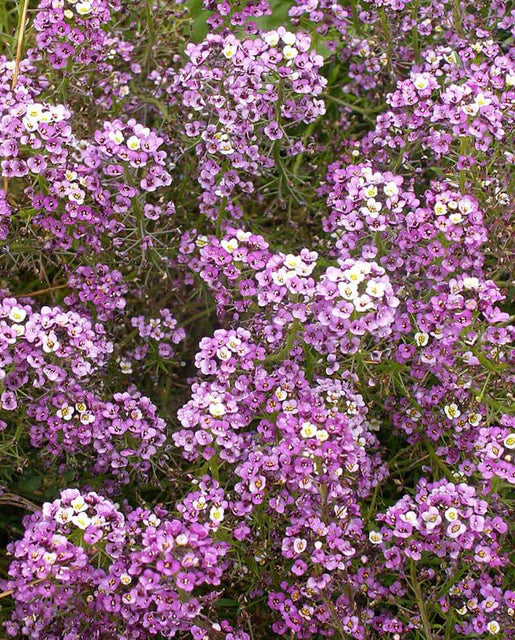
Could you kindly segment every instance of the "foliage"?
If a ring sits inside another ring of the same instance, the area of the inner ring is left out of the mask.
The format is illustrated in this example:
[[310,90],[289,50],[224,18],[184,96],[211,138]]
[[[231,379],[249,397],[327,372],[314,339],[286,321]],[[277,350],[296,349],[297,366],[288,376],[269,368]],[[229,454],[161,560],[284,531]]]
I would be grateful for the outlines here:
[[0,167],[0,509],[0,616],[6,637],[47,640],[172,638],[262,640],[274,637],[441,640],[514,637],[515,609],[512,530],[515,430],[513,391],[513,256],[515,47],[513,43],[515,12],[508,3],[435,0],[7,0],[0,5]]

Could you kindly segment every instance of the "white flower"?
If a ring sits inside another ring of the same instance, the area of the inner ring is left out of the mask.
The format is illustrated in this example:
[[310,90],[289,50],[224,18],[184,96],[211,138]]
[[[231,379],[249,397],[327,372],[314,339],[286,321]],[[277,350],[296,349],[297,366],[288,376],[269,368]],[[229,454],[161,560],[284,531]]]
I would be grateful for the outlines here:
[[278,400],[282,402],[284,400],[287,398],[287,393],[280,387],[278,387],[275,392],[275,394]]
[[383,540],[383,536],[380,532],[372,531],[369,534],[369,539],[372,544],[381,544]]
[[201,235],[199,235],[195,242],[195,243],[197,247],[201,248],[207,245],[208,244],[208,240],[207,236]]
[[118,145],[122,144],[124,140],[124,136],[120,130],[112,130],[114,131],[110,131],[108,136],[111,141]]
[[446,510],[444,514],[446,519],[450,522],[453,522],[457,520],[459,516],[458,511],[453,507],[451,507]]
[[340,505],[334,505],[334,510],[336,517],[340,519],[344,518],[347,514],[348,513],[348,509],[344,506]]
[[296,40],[296,37],[294,33],[288,31],[284,31],[281,35],[281,38],[285,45],[291,45],[295,44]]
[[380,421],[377,419],[373,418],[368,421],[368,430],[371,431],[375,432],[380,431],[381,425]]
[[365,279],[365,275],[359,266],[354,265],[351,269],[346,270],[343,274],[346,279],[351,282],[357,284],[361,283]]
[[379,282],[374,280],[370,280],[367,284],[366,293],[370,296],[378,298],[382,297],[384,293],[387,285],[383,282]]
[[43,560],[49,565],[53,565],[55,562],[57,558],[57,554],[52,552],[47,552],[43,554]]
[[401,514],[400,519],[411,524],[415,526],[417,523],[418,525],[418,519],[417,515],[414,511],[410,510],[404,514]]
[[263,476],[257,476],[250,481],[249,485],[249,489],[251,493],[254,493],[259,492],[265,487],[266,483],[266,478]]
[[126,374],[130,374],[133,372],[132,363],[128,360],[122,358],[122,359],[119,360],[119,366],[122,373]]
[[390,197],[398,194],[399,190],[397,185],[395,182],[391,181],[386,184],[383,188],[383,190],[386,196]]
[[367,185],[363,191],[364,196],[368,199],[373,198],[377,195],[378,191],[376,186],[374,185]]
[[87,528],[91,523],[91,519],[85,512],[80,512],[79,514],[75,515],[71,518],[71,522],[79,528],[83,530]]
[[482,419],[482,418],[481,414],[477,413],[470,413],[467,418],[470,425],[473,426],[478,426]]
[[342,297],[346,300],[351,301],[355,299],[358,295],[358,288],[356,284],[352,283],[345,283],[341,282],[338,286],[339,292]]
[[329,437],[329,433],[324,429],[318,429],[316,433],[316,439],[320,442],[325,442]]
[[87,510],[88,506],[85,502],[83,497],[79,495],[75,498],[74,498],[70,504],[72,508],[73,508],[75,512],[81,512]]
[[40,114],[39,119],[40,122],[47,123],[51,122],[52,116],[51,118],[51,114],[49,111],[45,111]]
[[371,214],[374,214],[373,217],[377,217],[377,213],[382,210],[382,203],[378,201],[377,201],[373,198],[369,198],[367,201],[366,205]]
[[314,610],[315,609],[311,606],[305,605],[299,609],[299,613],[303,618],[307,620],[311,620]]
[[219,348],[216,353],[218,358],[223,361],[227,361],[228,360],[232,357],[232,353],[231,352],[226,346]]
[[19,337],[23,336],[25,332],[25,328],[24,325],[18,324],[13,324],[11,328],[14,330],[17,336],[18,337]]
[[212,522],[221,522],[224,518],[224,508],[220,507],[213,506],[210,511],[209,517]]
[[161,520],[157,517],[155,513],[151,513],[146,520],[143,520],[144,523],[150,527],[157,527],[161,524]]
[[446,415],[449,419],[454,419],[460,417],[461,413],[461,412],[458,407],[455,403],[450,403],[452,404],[444,406],[444,411]]
[[227,345],[228,348],[233,351],[237,351],[238,348],[241,344],[241,340],[238,338],[233,336],[228,340]]
[[293,543],[293,547],[296,553],[299,554],[301,553],[305,550],[307,546],[307,542],[305,539],[299,538],[295,538],[294,542]]
[[26,311],[22,308],[15,306],[11,308],[9,315],[9,319],[14,322],[19,323],[23,322],[25,319],[27,315]]
[[274,31],[270,31],[272,32],[265,33],[263,36],[264,41],[271,47],[275,47],[278,44],[279,40],[279,35]]
[[129,574],[125,573],[122,573],[120,576],[120,581],[123,585],[127,586],[128,585],[132,582],[132,578]]
[[210,414],[214,417],[221,417],[226,414],[226,409],[219,398],[213,398],[210,403],[209,410]]
[[492,101],[491,98],[482,93],[480,93],[476,96],[475,100],[475,104],[479,107],[490,105]]
[[437,527],[441,522],[441,518],[438,511],[435,507],[430,507],[428,511],[424,512],[422,515],[422,519],[426,526],[426,528],[430,531]]
[[206,500],[204,496],[201,496],[192,502],[193,506],[197,511],[200,511],[204,509],[206,505]]
[[74,408],[69,405],[65,403],[61,407],[56,413],[57,417],[61,418],[67,421],[71,420],[72,417],[74,412]]
[[487,624],[487,628],[490,634],[494,635],[500,632],[500,626],[497,621],[493,620]]
[[318,430],[316,426],[315,425],[311,423],[306,421],[302,425],[301,431],[300,432],[302,437],[305,438],[311,438],[316,436]]
[[472,116],[476,115],[479,110],[479,108],[477,104],[473,103],[469,104],[462,105],[462,109],[467,115],[471,115]]
[[26,111],[26,116],[29,118],[38,120],[43,110],[43,105],[39,103],[34,103],[29,105],[28,104]]
[[232,240],[222,240],[220,243],[223,248],[229,253],[232,254],[235,249],[239,247],[238,241],[234,238],[230,239]]
[[465,289],[477,289],[479,286],[479,279],[476,277],[464,277],[463,280],[463,285]]
[[511,450],[515,448],[515,433],[511,433],[504,439],[503,443],[506,448]]
[[75,7],[77,12],[81,15],[88,15],[91,11],[91,2],[88,0],[84,0],[82,1],[77,3]]
[[177,545],[182,546],[186,546],[184,545],[188,544],[188,539],[186,535],[184,534],[179,534],[176,539],[176,541]]
[[423,347],[427,345],[429,340],[429,336],[427,333],[421,332],[416,332],[414,338],[415,342],[418,346]]
[[290,60],[294,59],[298,54],[298,50],[296,48],[286,45],[283,49],[283,54],[285,58],[285,59]]
[[434,207],[434,211],[436,216],[441,216],[446,214],[447,212],[447,206],[445,203],[441,202],[437,202]]
[[458,208],[460,212],[464,215],[467,215],[473,210],[474,206],[472,200],[469,198],[465,197],[465,198],[460,199],[458,203]]
[[289,272],[287,272],[284,268],[280,268],[278,271],[274,272],[271,274],[273,282],[278,286],[280,286],[284,285],[287,281],[289,276]]
[[355,403],[351,401],[346,401],[346,412],[350,415],[354,415],[358,413],[357,407]]
[[246,232],[240,229],[238,229],[236,233],[236,235],[237,239],[241,242],[247,242],[252,234],[250,232]]
[[87,411],[85,411],[80,414],[80,420],[81,424],[86,425],[93,423],[95,420],[95,416],[91,413]]
[[128,138],[127,143],[127,147],[131,150],[135,151],[139,149],[140,149],[141,144],[140,140],[137,136],[133,135]]
[[233,43],[229,42],[231,43],[226,43],[222,51],[223,55],[228,59],[231,59],[236,53],[238,48],[236,43]]
[[60,523],[64,524],[70,521],[70,520],[74,514],[74,510],[70,508],[61,508],[56,512],[55,516],[55,520]]
[[44,336],[43,341],[43,351],[46,353],[50,353],[54,352],[58,350],[60,345],[54,332],[50,332],[48,335]]
[[286,267],[293,270],[297,268],[301,262],[301,259],[297,256],[291,255],[293,254],[288,254],[285,258],[284,263]]
[[422,90],[428,87],[429,83],[429,82],[425,74],[417,74],[413,80],[413,84],[417,89]]
[[287,413],[297,413],[297,406],[295,401],[290,400],[290,401],[285,402],[282,406],[283,411]]
[[363,312],[375,308],[375,304],[373,302],[371,296],[364,294],[353,300],[354,308],[359,312]]
[[25,117],[22,120],[24,126],[26,130],[30,133],[35,132],[38,128],[38,120],[33,118]]

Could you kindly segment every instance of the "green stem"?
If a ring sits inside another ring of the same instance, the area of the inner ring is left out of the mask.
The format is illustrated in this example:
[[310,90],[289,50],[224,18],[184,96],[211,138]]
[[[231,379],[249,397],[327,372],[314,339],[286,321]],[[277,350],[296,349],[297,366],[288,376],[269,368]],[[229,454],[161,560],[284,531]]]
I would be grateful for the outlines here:
[[460,0],[454,0],[453,9],[453,18],[455,25],[456,32],[460,38],[464,38],[464,33],[461,19],[460,8]]
[[431,631],[431,626],[423,595],[418,580],[417,581],[416,566],[414,560],[410,560],[410,574],[412,585],[415,595],[421,618],[423,628],[426,636],[426,640],[434,640]]
[[384,34],[387,44],[387,65],[389,73],[392,74],[393,65],[392,61],[393,55],[392,40],[389,23],[384,9],[381,9],[381,23]]
[[430,455],[431,460],[432,464],[440,469],[446,478],[454,483],[455,479],[451,471],[439,457],[436,453],[434,448],[428,439],[424,439],[424,444]]
[[285,360],[289,355],[294,343],[301,326],[299,320],[295,319],[292,325],[291,329],[284,346],[278,353],[272,354],[267,357],[264,362],[266,363]]
[[223,196],[220,203],[219,210],[216,222],[215,233],[216,236],[219,240],[221,237],[221,226],[223,221],[227,203],[227,197]]

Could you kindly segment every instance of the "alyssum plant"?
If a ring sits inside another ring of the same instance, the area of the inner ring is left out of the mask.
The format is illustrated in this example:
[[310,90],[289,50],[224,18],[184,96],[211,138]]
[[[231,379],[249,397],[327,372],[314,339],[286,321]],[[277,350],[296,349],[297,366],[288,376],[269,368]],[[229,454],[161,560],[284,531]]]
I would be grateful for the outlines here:
[[509,640],[515,630],[515,597],[510,519],[514,478],[513,317],[510,299],[515,91],[515,11],[502,0],[487,3],[419,0],[203,0],[11,0],[0,7],[3,44],[0,59],[0,481],[0,611],[5,637],[38,640],[143,640],[171,638],[202,640],[334,639],[446,640],[489,637]]

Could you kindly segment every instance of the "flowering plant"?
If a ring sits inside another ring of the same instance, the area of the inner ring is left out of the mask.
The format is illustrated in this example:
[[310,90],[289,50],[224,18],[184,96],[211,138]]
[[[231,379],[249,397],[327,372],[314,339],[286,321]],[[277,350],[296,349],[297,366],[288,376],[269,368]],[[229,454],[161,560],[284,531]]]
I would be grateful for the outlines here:
[[512,528],[515,432],[512,278],[514,181],[515,11],[503,0],[487,3],[423,0],[21,0],[0,5],[0,242],[0,621],[3,637],[39,640],[142,640],[173,638],[200,640],[337,639],[442,640],[514,637],[515,613]]

